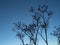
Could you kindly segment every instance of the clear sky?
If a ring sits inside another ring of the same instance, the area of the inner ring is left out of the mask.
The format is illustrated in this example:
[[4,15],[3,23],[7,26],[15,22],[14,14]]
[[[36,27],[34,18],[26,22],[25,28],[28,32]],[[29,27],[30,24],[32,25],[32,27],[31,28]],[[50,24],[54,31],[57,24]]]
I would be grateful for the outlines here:
[[[60,0],[0,0],[0,45],[19,45],[20,44],[20,40],[15,36],[15,33],[12,31],[12,29],[14,25],[13,25],[13,22],[18,22],[18,21],[22,21],[23,23],[30,23],[31,22],[31,16],[28,10],[29,7],[31,7],[31,6],[38,6],[40,4],[41,5],[45,4],[49,6],[50,10],[52,10],[53,11],[53,15],[50,21],[50,24],[48,29],[48,41],[49,41],[49,45],[57,45],[57,38],[53,36],[50,35],[51,32],[54,30],[54,26],[56,26],[60,24]],[[40,43],[40,45],[42,45],[43,43]],[[42,41],[43,41],[43,40]],[[45,44],[45,43],[44,44]]]

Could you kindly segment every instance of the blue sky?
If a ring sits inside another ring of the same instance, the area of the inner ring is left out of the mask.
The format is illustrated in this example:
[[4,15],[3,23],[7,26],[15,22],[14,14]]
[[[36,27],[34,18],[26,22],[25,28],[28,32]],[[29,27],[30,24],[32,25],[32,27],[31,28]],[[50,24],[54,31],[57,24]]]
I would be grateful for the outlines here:
[[[31,21],[31,16],[28,10],[29,7],[34,6],[38,6],[40,4],[41,5],[45,4],[49,6],[50,10],[54,11],[53,12],[53,15],[50,21],[50,24],[48,30],[48,34],[49,36],[48,37],[49,45],[57,45],[57,38],[53,36],[50,35],[49,33],[50,33],[54,30],[54,26],[56,26],[60,24],[60,0],[0,0],[0,45],[19,45],[20,44],[20,40],[16,37],[14,32],[12,31],[13,25],[14,27],[13,22],[17,22],[20,21],[24,23],[30,23]],[[39,45],[42,45],[44,43],[45,44],[44,42]],[[42,39],[42,41],[43,41],[43,40]]]

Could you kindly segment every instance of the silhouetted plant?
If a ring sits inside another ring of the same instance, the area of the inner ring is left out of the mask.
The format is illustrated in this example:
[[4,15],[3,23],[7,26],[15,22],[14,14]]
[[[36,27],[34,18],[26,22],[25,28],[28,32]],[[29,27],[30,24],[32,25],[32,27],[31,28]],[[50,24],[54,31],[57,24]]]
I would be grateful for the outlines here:
[[50,34],[58,38],[58,45],[60,45],[60,26],[59,24],[56,28],[55,26],[55,31],[54,29],[53,33]]
[[[53,13],[51,13],[53,12],[48,10],[48,6],[45,5],[41,6],[39,5],[37,9],[34,10],[32,7],[30,11],[31,12],[34,14],[32,16],[35,22],[37,22],[37,26],[39,31],[39,28],[43,28],[41,29],[45,30],[46,39],[45,40],[43,36],[38,30],[38,32],[39,34],[46,43],[48,45],[47,36],[47,29],[49,24],[49,20],[51,17]],[[33,11],[32,12],[32,10],[33,10]]]
[[[40,6],[39,4],[38,8],[33,8],[31,7],[29,11],[32,13],[33,22],[30,24],[29,25],[26,25],[21,23],[22,22],[14,23],[15,26],[15,29],[19,29],[15,31],[19,31],[17,32],[17,36],[20,38],[26,36],[27,35],[30,38],[29,40],[30,40],[30,43],[31,43],[31,40],[33,42],[34,45],[37,45],[38,35],[40,35],[44,41],[46,42],[46,45],[48,45],[48,40],[47,40],[47,29],[49,24],[49,20],[53,13],[52,13],[53,12],[48,10],[48,6],[44,5],[43,6]],[[46,35],[45,37],[46,37],[46,39],[44,38],[44,36],[42,35],[40,31],[42,31],[45,30],[45,35]],[[23,44],[24,45],[24,42],[22,41]],[[40,30],[42,28],[42,30]],[[23,33],[21,34],[21,33]],[[22,35],[23,34],[23,35]]]
[[23,45],[25,45],[24,42],[24,36],[25,36],[23,32],[19,30],[20,26],[20,22],[17,23],[19,24],[14,23],[15,26],[18,30],[13,29],[13,31],[17,33],[16,35],[21,41]]

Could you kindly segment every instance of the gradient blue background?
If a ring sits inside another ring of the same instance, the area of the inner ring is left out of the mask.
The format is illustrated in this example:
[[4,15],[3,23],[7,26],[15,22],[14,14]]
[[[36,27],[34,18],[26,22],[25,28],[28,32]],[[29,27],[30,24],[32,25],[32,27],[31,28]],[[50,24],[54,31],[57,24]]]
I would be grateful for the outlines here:
[[[60,0],[0,0],[0,45],[20,45],[20,41],[15,35],[16,33],[12,31],[13,26],[14,28],[13,22],[17,22],[20,21],[27,24],[28,23],[30,23],[32,19],[30,14],[28,10],[28,8],[30,8],[32,6],[38,6],[40,4],[41,5],[45,4],[49,6],[50,10],[54,11],[53,12],[53,15],[50,21],[49,27],[48,30],[48,39],[49,45],[57,45],[57,38],[53,36],[50,35],[50,33],[54,30],[54,26],[56,26],[60,24]],[[43,42],[38,44],[42,45],[45,44],[45,43],[41,38],[41,42]],[[26,43],[28,40],[25,40]]]

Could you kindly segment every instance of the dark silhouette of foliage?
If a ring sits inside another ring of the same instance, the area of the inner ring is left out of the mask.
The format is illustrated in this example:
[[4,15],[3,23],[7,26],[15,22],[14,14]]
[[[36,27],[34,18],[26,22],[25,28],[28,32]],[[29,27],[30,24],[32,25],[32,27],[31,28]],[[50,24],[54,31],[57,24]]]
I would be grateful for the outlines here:
[[[48,45],[47,34],[47,29],[49,24],[49,20],[51,17],[53,13],[51,13],[53,12],[48,10],[48,6],[45,5],[41,6],[40,5],[36,8],[32,8],[32,6],[29,10],[29,13],[30,11],[32,13],[32,17],[33,21],[31,24],[27,25],[20,23],[22,22],[14,23],[15,27],[15,29],[18,29],[13,31],[17,32],[17,35],[22,42],[23,44],[24,45],[24,41],[23,40],[24,36],[28,35],[27,36],[29,37],[30,43],[30,45],[32,41],[33,44],[31,45],[37,45],[38,35],[40,35],[44,41],[45,41],[46,45]],[[40,32],[44,30],[45,32],[45,39],[44,36],[42,34],[44,33]],[[40,30],[41,29],[43,30]],[[27,43],[27,45],[28,45],[28,44]]]
[[59,24],[56,28],[55,26],[55,31],[54,29],[53,33],[50,34],[58,38],[58,45],[60,45],[60,26]]

